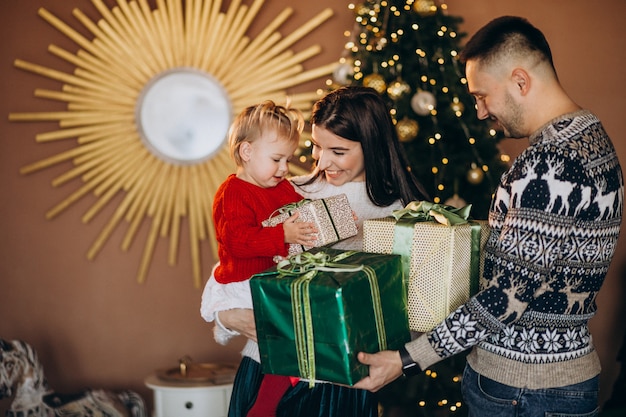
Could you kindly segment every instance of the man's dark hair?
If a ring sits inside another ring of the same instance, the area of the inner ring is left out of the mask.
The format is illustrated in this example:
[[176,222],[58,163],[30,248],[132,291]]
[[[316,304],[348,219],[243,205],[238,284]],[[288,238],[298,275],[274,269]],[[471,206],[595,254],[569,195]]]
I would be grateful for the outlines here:
[[538,61],[547,61],[554,71],[554,66],[550,47],[543,33],[524,18],[513,16],[502,16],[491,21],[472,36],[460,54],[461,61],[476,60],[484,64],[492,64],[504,56],[515,54],[532,55],[537,57]]

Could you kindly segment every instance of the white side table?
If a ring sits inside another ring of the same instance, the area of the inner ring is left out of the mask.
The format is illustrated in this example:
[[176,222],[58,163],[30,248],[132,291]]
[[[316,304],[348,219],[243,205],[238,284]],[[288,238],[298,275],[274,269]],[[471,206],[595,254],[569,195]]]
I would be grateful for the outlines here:
[[232,383],[222,385],[218,385],[208,382],[169,382],[158,378],[156,374],[152,374],[144,380],[147,387],[151,388],[154,393],[154,417],[226,417],[232,390]]

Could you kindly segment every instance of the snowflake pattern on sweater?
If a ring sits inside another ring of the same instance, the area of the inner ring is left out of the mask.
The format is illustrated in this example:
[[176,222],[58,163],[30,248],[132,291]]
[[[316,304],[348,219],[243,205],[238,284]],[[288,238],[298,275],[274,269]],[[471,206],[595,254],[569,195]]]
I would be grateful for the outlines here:
[[[491,233],[485,249],[485,261],[480,293],[454,312],[427,336],[431,346],[440,357],[447,357],[473,346],[488,353],[497,362],[499,358],[519,362],[523,366],[533,364],[556,364],[575,359],[586,361],[584,357],[594,350],[587,324],[596,311],[595,299],[605,277],[615,250],[620,228],[623,204],[623,181],[621,168],[612,144],[598,119],[591,113],[584,110],[555,119],[530,138],[530,145],[503,176],[493,199],[489,217]],[[493,367],[494,363],[489,364],[471,363],[478,372],[489,375],[489,370],[479,368]],[[501,382],[513,385],[526,383],[508,381],[504,375]],[[530,375],[538,369],[526,367]],[[582,367],[593,374],[592,367]],[[534,375],[534,379],[541,379],[542,375]]]

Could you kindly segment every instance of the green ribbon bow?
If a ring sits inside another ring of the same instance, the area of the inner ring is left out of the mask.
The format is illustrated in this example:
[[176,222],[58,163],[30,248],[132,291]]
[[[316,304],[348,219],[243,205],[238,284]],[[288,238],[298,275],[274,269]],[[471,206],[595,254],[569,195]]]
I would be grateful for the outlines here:
[[470,295],[475,294],[478,290],[480,259],[481,226],[471,220],[470,213],[472,205],[470,204],[460,208],[424,201],[412,201],[402,209],[393,211],[392,215],[397,221],[394,230],[394,239],[392,253],[402,255],[402,263],[405,270],[405,277],[409,278],[411,250],[415,223],[433,221],[450,227],[469,223],[471,228],[470,286]]
[[272,215],[277,212],[281,214],[284,213],[288,213],[290,216],[292,213],[292,211],[298,208],[311,201],[313,201],[309,199],[303,199],[297,202],[287,204],[275,210],[270,217],[274,216]]
[[434,220],[445,225],[450,226],[468,223],[470,218],[471,204],[465,206],[461,208],[457,208],[450,206],[424,201],[413,201],[408,204],[402,209],[393,211],[392,216],[397,220],[404,218],[412,218],[416,221],[430,221]]
[[319,271],[330,272],[349,272],[364,271],[369,281],[380,350],[386,350],[387,346],[381,301],[378,283],[375,271],[371,267],[364,265],[348,265],[339,262],[357,253],[353,251],[346,251],[334,257],[320,251],[315,253],[305,252],[296,254],[279,262],[277,268],[278,278],[294,278],[291,284],[291,299],[293,314],[294,331],[298,364],[300,374],[309,380],[309,385],[313,387],[315,379],[315,361],[313,327],[309,287],[311,281]]

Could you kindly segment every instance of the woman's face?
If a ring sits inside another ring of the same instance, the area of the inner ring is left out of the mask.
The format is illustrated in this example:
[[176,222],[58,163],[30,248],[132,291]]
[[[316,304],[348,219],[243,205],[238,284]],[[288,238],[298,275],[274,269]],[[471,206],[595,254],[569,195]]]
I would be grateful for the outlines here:
[[364,159],[362,147],[359,142],[346,139],[334,134],[328,130],[314,125],[312,127],[312,140],[313,144],[312,155],[317,162],[318,169],[323,172],[327,181],[335,186],[339,186],[349,182],[360,182],[365,181],[365,176]]

